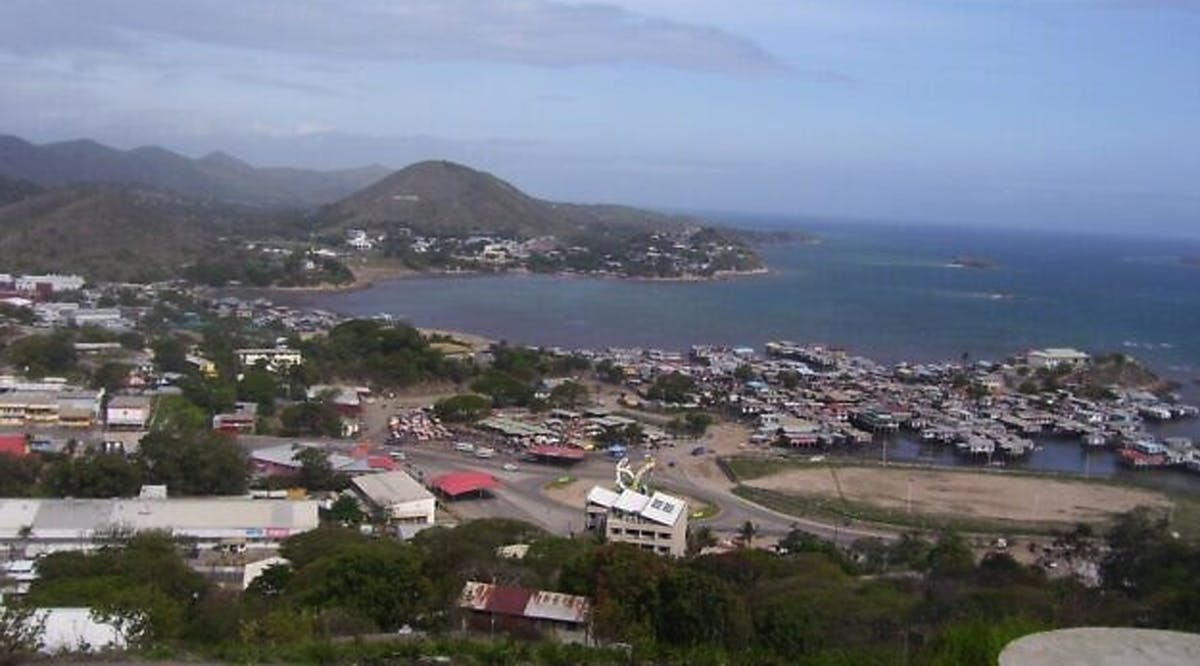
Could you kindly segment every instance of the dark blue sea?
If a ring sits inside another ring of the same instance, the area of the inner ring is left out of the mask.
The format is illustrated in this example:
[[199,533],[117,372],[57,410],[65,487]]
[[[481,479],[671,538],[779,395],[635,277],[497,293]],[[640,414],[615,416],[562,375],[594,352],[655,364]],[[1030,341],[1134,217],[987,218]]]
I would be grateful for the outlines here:
[[[417,325],[472,331],[518,344],[575,347],[633,346],[684,349],[693,344],[719,343],[757,346],[774,339],[835,344],[884,362],[972,359],[1000,359],[1030,347],[1071,346],[1094,352],[1124,351],[1184,385],[1185,398],[1197,403],[1196,379],[1200,377],[1200,267],[1185,264],[1184,257],[1200,258],[1200,239],[1141,238],[1074,233],[850,223],[790,223],[786,219],[742,217],[723,218],[731,225],[765,228],[791,228],[813,234],[819,242],[776,244],[760,249],[772,273],[701,284],[542,276],[440,277],[385,281],[363,291],[312,296],[311,305],[353,315],[391,314]],[[1083,461],[1075,446],[1063,460],[1046,455],[1031,467],[1112,474],[1111,456]],[[955,257],[983,258],[994,265],[987,268],[951,268]],[[929,452],[897,450],[904,457],[919,457]],[[1192,433],[1197,428],[1185,426],[1179,432]]]

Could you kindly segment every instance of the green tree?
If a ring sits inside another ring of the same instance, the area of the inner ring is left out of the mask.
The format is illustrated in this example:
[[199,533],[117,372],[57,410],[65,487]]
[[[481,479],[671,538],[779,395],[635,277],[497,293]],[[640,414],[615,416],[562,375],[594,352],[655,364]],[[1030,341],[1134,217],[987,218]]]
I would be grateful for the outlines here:
[[325,514],[325,518],[337,524],[345,526],[359,525],[367,521],[367,516],[361,509],[357,500],[349,495],[343,494],[336,499]]
[[349,484],[346,475],[336,472],[330,462],[328,453],[323,449],[316,447],[295,445],[293,448],[295,460],[301,464],[296,482],[309,491],[335,491],[343,489]]
[[461,394],[439,400],[434,405],[435,414],[443,421],[451,423],[464,423],[477,421],[488,416],[491,410],[491,400],[484,396],[475,394]]
[[282,434],[286,436],[303,436],[340,437],[342,433],[342,419],[335,407],[324,401],[313,401],[289,405],[280,411],[280,419],[282,426]]
[[276,398],[279,392],[278,382],[274,374],[261,364],[246,370],[237,385],[237,395],[239,400],[246,402],[252,402],[258,405],[259,413],[263,415],[269,415],[273,413]]
[[136,496],[142,484],[140,469],[120,453],[96,453],[77,457],[60,458],[46,466],[42,485],[45,492],[53,497],[98,498],[129,497]]
[[738,533],[739,541],[742,546],[747,548],[752,547],[754,539],[758,532],[757,526],[751,521],[747,519],[740,528]]
[[151,426],[151,430],[157,430],[175,432],[185,432],[205,430],[209,427],[211,422],[208,413],[182,395],[167,395],[159,397],[155,405]]
[[32,377],[39,377],[53,374],[57,375],[69,373],[75,369],[77,360],[72,338],[68,332],[57,332],[46,335],[33,335],[17,339],[5,351],[5,357],[8,362]]
[[690,377],[678,372],[673,372],[668,374],[660,375],[656,378],[647,393],[648,398],[670,404],[684,404],[690,401],[696,388],[695,381]]
[[560,408],[573,408],[587,404],[590,400],[590,395],[586,386],[578,382],[572,381],[565,381],[552,388],[549,398],[549,405]]
[[342,609],[354,615],[371,620],[380,629],[393,630],[402,625],[415,621],[429,590],[429,582],[422,576],[420,556],[413,546],[392,541],[374,541],[347,546],[331,556],[320,558],[299,569],[288,589],[289,596],[302,606],[314,609]]
[[14,666],[25,662],[35,656],[42,645],[41,638],[45,630],[45,615],[39,615],[36,608],[28,605],[6,601],[5,605],[0,607],[0,666]]
[[146,483],[165,484],[172,495],[239,495],[245,493],[248,485],[249,464],[245,452],[235,440],[221,433],[153,431],[141,439],[137,460],[142,470],[142,476]]
[[152,346],[154,364],[161,372],[187,373],[191,368],[186,358],[187,348],[180,338],[173,336],[164,336],[155,341]]
[[127,364],[115,362],[106,362],[93,372],[90,385],[95,389],[103,389],[110,394],[123,387],[131,369]]

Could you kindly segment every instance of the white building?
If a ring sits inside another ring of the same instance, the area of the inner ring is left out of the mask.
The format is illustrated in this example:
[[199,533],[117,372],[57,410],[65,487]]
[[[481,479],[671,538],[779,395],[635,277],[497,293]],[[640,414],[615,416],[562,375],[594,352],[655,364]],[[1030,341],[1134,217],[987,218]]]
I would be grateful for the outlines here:
[[1071,348],[1048,348],[1037,350],[1032,350],[1026,354],[1026,361],[1029,366],[1035,369],[1065,367],[1077,367],[1087,363],[1091,359],[1087,353]]
[[43,623],[39,651],[44,654],[53,655],[64,653],[89,652],[101,652],[126,648],[126,638],[119,628],[113,624],[99,619],[93,615],[92,609],[84,607],[58,607],[56,608],[39,608],[35,612],[38,621]]
[[314,529],[318,526],[318,503],[314,501],[299,501],[219,497],[215,498],[145,499],[46,499],[24,498],[0,499],[0,547],[13,552],[23,551],[25,557],[66,550],[88,550],[97,546],[96,540],[111,534],[146,531],[164,531],[176,538],[194,539],[203,548],[230,539],[240,539],[252,544],[274,545],[291,536]]
[[46,274],[44,275],[23,275],[15,278],[15,287],[17,291],[28,292],[36,292],[40,285],[46,285],[53,292],[76,291],[83,288],[85,281],[82,277],[74,275]]
[[260,361],[265,362],[267,368],[273,373],[294,365],[302,365],[303,357],[301,351],[283,347],[276,348],[249,348],[236,350],[236,354],[241,365],[248,368],[257,365]]
[[119,395],[112,397],[106,408],[106,422],[109,428],[122,428],[143,429],[149,424],[152,408],[152,402],[150,396],[137,396]]
[[374,243],[368,236],[365,230],[352,228],[346,230],[346,244],[356,250],[365,251],[373,249]]
[[658,491],[649,496],[632,490],[615,491],[596,485],[587,495],[586,510],[586,529],[602,535],[610,542],[628,543],[662,555],[681,556],[686,553],[688,521],[687,501]]
[[86,326],[94,326],[109,329],[128,329],[132,324],[123,318],[121,311],[116,308],[79,308],[68,313],[67,318],[73,325],[81,327]]
[[434,525],[436,513],[436,497],[403,470],[383,473],[356,476],[351,479],[352,488],[365,502],[386,512],[390,522],[402,524]]

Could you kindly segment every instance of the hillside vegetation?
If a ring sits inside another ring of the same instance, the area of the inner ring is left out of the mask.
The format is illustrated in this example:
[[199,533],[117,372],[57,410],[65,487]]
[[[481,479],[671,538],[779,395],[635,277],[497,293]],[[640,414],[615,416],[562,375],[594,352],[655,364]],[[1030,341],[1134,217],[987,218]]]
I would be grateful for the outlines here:
[[59,186],[83,183],[137,185],[170,191],[196,198],[217,200],[249,206],[272,207],[311,207],[337,200],[386,175],[388,170],[379,166],[333,171],[322,171],[288,168],[255,167],[224,153],[213,153],[196,160],[159,147],[149,146],[123,151],[87,139],[37,145],[12,136],[0,136],[0,175],[25,180],[45,186]]

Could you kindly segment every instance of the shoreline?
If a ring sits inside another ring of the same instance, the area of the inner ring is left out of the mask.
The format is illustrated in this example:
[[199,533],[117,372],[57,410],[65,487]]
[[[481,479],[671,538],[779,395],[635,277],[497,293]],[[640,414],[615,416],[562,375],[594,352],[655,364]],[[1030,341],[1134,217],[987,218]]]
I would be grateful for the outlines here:
[[442,278],[511,277],[543,276],[557,278],[627,281],[633,283],[658,283],[701,284],[766,276],[774,273],[769,267],[765,266],[756,269],[717,271],[711,276],[691,275],[672,277],[628,276],[599,273],[554,272],[550,273],[536,273],[523,268],[493,272],[484,271],[420,270],[399,267],[391,268],[350,268],[356,279],[347,284],[326,284],[297,287],[270,286],[266,287],[221,287],[217,289],[251,293],[290,295],[325,295],[357,292],[376,286],[379,282]]

